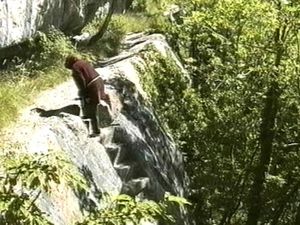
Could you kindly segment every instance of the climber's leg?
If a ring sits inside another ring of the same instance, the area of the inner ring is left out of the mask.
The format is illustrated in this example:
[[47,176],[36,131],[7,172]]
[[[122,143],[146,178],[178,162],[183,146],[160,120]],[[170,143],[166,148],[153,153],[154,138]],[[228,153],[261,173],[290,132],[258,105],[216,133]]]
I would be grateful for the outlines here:
[[83,107],[84,114],[87,118],[91,119],[91,129],[92,127],[91,134],[92,132],[91,136],[94,136],[100,134],[100,130],[98,126],[97,118],[96,113],[97,109],[97,105],[95,104],[86,104],[84,108]]

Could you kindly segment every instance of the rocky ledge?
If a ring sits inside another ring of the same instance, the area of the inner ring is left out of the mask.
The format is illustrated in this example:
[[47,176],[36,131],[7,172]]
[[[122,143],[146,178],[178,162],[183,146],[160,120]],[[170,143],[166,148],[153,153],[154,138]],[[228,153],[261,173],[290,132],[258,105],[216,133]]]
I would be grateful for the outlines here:
[[[48,214],[52,222],[57,225],[69,224],[80,219],[86,202],[93,202],[95,198],[103,193],[117,194],[124,193],[144,199],[161,200],[166,192],[179,196],[185,196],[187,189],[187,178],[184,170],[182,154],[177,150],[172,138],[161,125],[153,109],[147,100],[147,95],[143,90],[140,81],[140,75],[135,64],[144,65],[148,63],[140,56],[139,51],[147,51],[149,45],[163,55],[169,54],[174,57],[169,60],[175,60],[177,64],[181,66],[162,35],[155,34],[147,36],[139,34],[135,34],[127,37],[123,44],[128,47],[121,54],[104,62],[97,63],[102,67],[97,69],[105,81],[105,88],[111,98],[112,108],[110,115],[112,122],[108,124],[104,123],[100,136],[91,138],[85,122],[81,118],[79,104],[75,99],[77,91],[72,80],[41,96],[34,106],[25,110],[23,116],[27,122],[22,123],[22,127],[17,128],[19,132],[15,140],[22,151],[33,153],[42,153],[51,150],[61,150],[66,153],[72,162],[78,169],[84,178],[88,180],[91,185],[90,190],[90,196],[86,196],[84,201],[72,190],[66,186],[58,186],[51,196],[42,195],[39,201],[40,208]],[[185,224],[184,213],[178,216],[178,224]],[[40,110],[31,110],[38,107]]]

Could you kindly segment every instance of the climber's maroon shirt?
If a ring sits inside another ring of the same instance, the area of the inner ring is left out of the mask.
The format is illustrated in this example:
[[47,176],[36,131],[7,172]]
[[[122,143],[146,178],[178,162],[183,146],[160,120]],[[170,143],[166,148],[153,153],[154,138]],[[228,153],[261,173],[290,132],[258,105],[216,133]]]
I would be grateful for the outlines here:
[[102,100],[107,100],[107,96],[104,92],[104,84],[103,80],[99,75],[92,65],[87,62],[83,60],[77,60],[71,67],[72,71],[73,71],[72,75],[77,86],[79,90],[79,93],[80,97],[83,97],[88,99],[89,103],[98,104],[102,98]]

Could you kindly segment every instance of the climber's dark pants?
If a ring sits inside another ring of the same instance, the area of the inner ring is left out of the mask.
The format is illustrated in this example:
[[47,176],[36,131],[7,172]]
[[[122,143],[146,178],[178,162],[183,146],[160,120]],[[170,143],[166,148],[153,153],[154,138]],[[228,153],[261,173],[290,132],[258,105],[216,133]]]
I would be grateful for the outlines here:
[[96,117],[97,111],[97,104],[94,104],[89,103],[85,104],[83,108],[82,107],[84,117],[91,119],[91,123],[92,129],[93,134],[99,134],[100,132],[99,127],[98,129],[97,115]]

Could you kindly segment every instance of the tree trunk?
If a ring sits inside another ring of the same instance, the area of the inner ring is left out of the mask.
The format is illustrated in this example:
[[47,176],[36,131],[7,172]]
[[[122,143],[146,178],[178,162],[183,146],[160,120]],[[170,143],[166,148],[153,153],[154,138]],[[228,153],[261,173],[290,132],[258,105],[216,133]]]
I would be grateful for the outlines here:
[[247,221],[246,225],[257,225],[261,210],[262,206],[262,199],[263,185],[265,181],[265,174],[267,173],[270,161],[270,159],[273,147],[274,130],[275,124],[275,120],[278,109],[278,99],[279,95],[278,88],[278,84],[275,82],[273,82],[266,95],[265,106],[263,110],[262,117],[262,121],[260,135],[260,145],[261,150],[259,162],[258,166],[256,167],[254,181],[251,189],[250,196],[250,204]]
[[104,21],[102,25],[99,29],[97,33],[92,37],[88,43],[89,46],[95,43],[102,38],[107,29],[110,22],[113,14],[115,10],[116,6],[117,0],[112,0],[110,6],[109,10]]
[[246,225],[257,225],[259,219],[262,206],[262,195],[264,187],[265,178],[270,162],[271,155],[273,150],[273,142],[275,131],[275,120],[277,115],[278,109],[278,103],[280,94],[279,90],[278,79],[279,75],[277,70],[280,64],[283,53],[283,46],[282,41],[281,30],[278,28],[275,32],[275,45],[277,49],[275,57],[275,68],[277,68],[273,73],[274,77],[266,94],[265,104],[262,113],[262,121],[260,129],[260,145],[261,153],[260,151],[259,161],[254,172],[254,180],[251,189],[250,194],[250,198],[248,214]]

